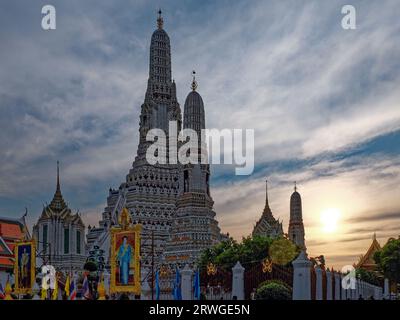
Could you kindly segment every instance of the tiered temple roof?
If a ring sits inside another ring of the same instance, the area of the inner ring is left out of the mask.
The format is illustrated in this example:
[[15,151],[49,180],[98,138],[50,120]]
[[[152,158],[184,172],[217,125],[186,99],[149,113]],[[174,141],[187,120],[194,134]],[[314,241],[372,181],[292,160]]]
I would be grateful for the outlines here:
[[374,271],[376,268],[376,264],[374,258],[374,254],[382,248],[376,238],[376,234],[374,233],[372,242],[370,246],[365,254],[361,256],[358,262],[355,267],[360,269],[364,269],[370,271]]
[[43,208],[42,213],[39,219],[39,221],[45,220],[53,218],[60,218],[65,221],[72,222],[70,223],[84,225],[82,220],[78,212],[72,215],[72,212],[65,201],[61,192],[59,170],[59,162],[57,162],[57,181],[56,190],[53,197],[52,201],[48,205]]
[[6,217],[0,217],[0,270],[12,270],[14,263],[14,254],[13,252],[16,242],[30,238],[27,226],[25,220],[26,212],[21,218],[17,219],[10,218]]
[[266,197],[265,206],[261,218],[259,219],[254,227],[252,234],[253,236],[257,235],[270,237],[275,238],[279,236],[283,236],[283,230],[282,223],[275,219],[269,206],[268,195],[268,185],[266,180]]

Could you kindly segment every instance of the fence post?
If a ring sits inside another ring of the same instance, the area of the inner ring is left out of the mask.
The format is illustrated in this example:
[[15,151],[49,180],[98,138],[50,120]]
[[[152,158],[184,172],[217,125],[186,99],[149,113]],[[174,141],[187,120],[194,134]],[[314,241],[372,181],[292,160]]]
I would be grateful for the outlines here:
[[384,298],[388,300],[388,299],[392,298],[390,296],[390,292],[389,281],[386,277],[384,280]]
[[360,287],[359,292],[359,296],[360,294],[362,298],[368,298],[368,293],[369,289],[367,284],[363,281],[360,278],[359,284],[360,282],[359,289]]
[[375,286],[375,293],[374,298],[377,300],[382,300],[382,288],[378,286]]
[[103,275],[103,281],[106,293],[109,294],[110,292],[110,282],[111,274],[107,272],[106,271]]
[[293,300],[311,300],[311,268],[312,264],[310,260],[309,260],[305,251],[301,251],[298,257],[292,263],[294,269],[293,272]]
[[327,286],[326,284],[327,291],[327,300],[331,300],[333,299],[332,294],[332,274],[328,267],[328,269],[326,271]]
[[41,290],[38,284],[35,281],[33,288],[34,295],[32,299],[33,300],[41,300],[41,297],[39,295],[41,291]]
[[337,272],[334,273],[335,281],[335,300],[340,300],[341,298],[341,281],[340,274]]
[[245,268],[241,265],[239,261],[238,261],[234,267],[232,269],[232,298],[235,297],[239,300],[244,300],[244,274]]
[[322,270],[320,266],[318,266],[315,268],[316,278],[316,300],[323,300],[323,293],[322,274]]
[[344,275],[341,272],[340,274],[340,282],[341,296],[341,300],[346,300],[346,290],[344,289],[343,282]]
[[192,300],[192,278],[193,272],[188,265],[187,263],[184,268],[181,272],[182,276],[181,290],[182,296],[182,300]]

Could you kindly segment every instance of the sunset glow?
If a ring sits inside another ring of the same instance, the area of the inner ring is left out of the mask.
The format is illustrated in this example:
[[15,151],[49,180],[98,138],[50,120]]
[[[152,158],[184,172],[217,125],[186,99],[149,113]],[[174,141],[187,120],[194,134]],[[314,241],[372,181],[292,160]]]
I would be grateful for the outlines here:
[[340,218],[341,214],[340,210],[336,208],[329,208],[321,212],[320,219],[322,226],[322,231],[325,233],[333,233],[337,230],[338,226],[338,222]]

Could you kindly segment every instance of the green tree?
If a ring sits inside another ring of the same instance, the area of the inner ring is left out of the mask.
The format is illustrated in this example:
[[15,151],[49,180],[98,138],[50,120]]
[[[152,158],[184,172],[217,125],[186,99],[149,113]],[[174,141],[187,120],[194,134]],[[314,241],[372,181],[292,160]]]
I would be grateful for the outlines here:
[[396,283],[400,283],[400,237],[397,239],[390,238],[387,243],[386,243],[381,250],[377,251],[374,255],[374,259],[379,269],[383,274],[387,278],[392,281]]
[[276,241],[268,237],[259,236],[249,237],[242,238],[242,242],[240,243],[232,239],[222,242],[204,251],[201,256],[199,263],[201,268],[205,268],[209,262],[225,270],[230,270],[236,263],[238,261],[247,267],[254,263],[258,263],[270,255],[268,253],[271,245]]
[[229,265],[233,265],[235,260],[238,256],[238,249],[239,244],[232,238],[228,239],[228,240],[221,242],[214,246],[203,251],[203,252],[200,258],[199,265],[201,268],[205,268],[209,262],[220,266],[224,264],[224,268],[228,269]]
[[370,284],[379,286],[381,284],[379,279],[376,273],[363,269],[356,269],[356,277]]

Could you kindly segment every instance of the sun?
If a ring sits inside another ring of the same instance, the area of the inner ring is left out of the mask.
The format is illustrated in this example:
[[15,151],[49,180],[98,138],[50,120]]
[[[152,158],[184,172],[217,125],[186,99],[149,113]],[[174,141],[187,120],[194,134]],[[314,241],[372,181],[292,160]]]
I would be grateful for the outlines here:
[[321,212],[320,217],[320,218],[322,225],[322,229],[324,233],[332,233],[336,231],[337,229],[338,222],[341,215],[341,211],[339,209],[335,208],[328,208]]

